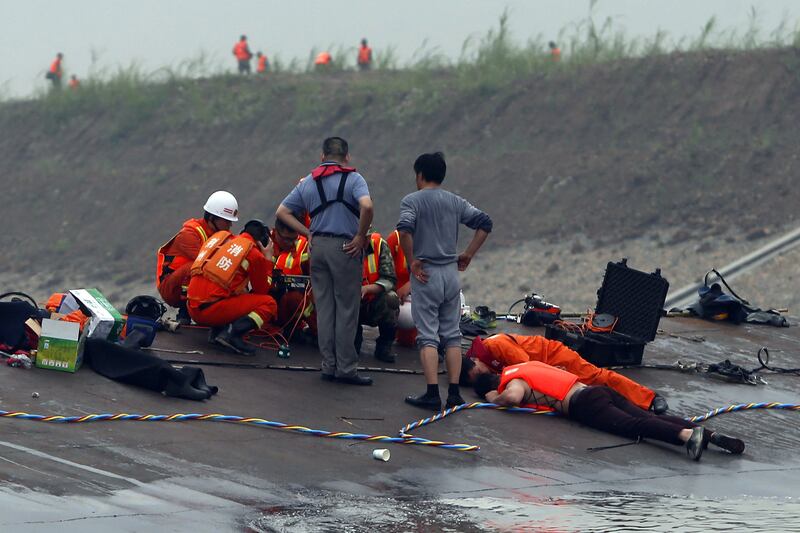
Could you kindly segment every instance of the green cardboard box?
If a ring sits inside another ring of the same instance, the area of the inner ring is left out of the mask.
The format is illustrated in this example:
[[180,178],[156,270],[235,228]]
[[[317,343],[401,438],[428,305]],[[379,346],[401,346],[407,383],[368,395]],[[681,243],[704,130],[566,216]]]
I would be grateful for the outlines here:
[[71,290],[62,305],[72,309],[80,308],[90,319],[86,326],[87,336],[91,338],[98,338],[114,342],[118,340],[125,323],[124,318],[104,296],[99,290],[92,288]]
[[80,368],[83,358],[83,346],[85,337],[81,336],[79,323],[47,319],[43,319],[41,333],[39,339],[36,363],[37,368],[49,369],[73,373]]

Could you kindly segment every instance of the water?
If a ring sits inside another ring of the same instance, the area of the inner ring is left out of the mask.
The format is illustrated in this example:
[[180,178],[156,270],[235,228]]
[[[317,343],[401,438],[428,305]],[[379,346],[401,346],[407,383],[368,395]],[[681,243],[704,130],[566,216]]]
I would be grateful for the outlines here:
[[303,502],[297,505],[273,507],[246,522],[246,529],[258,532],[338,532],[356,533],[377,531],[386,532],[471,532],[476,531],[533,532],[623,532],[656,531],[705,532],[714,531],[783,532],[800,531],[800,501],[796,498],[760,498],[712,499],[643,493],[605,492],[585,492],[556,498],[552,497],[538,498],[527,496],[516,499],[485,497],[432,500],[407,500],[386,498],[358,497],[343,500],[335,497],[305,495]]

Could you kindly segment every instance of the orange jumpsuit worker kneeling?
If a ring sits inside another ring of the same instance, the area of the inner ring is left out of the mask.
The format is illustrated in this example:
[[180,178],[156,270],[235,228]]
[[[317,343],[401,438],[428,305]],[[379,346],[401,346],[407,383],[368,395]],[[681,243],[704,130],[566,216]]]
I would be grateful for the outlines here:
[[294,325],[304,322],[306,327],[300,330],[313,337],[317,335],[316,315],[314,311],[313,300],[309,291],[282,289],[278,281],[278,272],[286,276],[310,276],[309,244],[307,239],[279,219],[276,218],[271,236],[273,251],[274,274],[275,276],[272,293],[278,303],[278,311],[277,322],[279,326],[284,328],[284,335],[289,335],[297,329]]
[[158,249],[156,283],[159,294],[167,304],[178,309],[177,320],[183,324],[189,324],[191,320],[186,307],[186,293],[190,278],[191,267],[201,248],[208,238],[216,232],[230,230],[232,222],[238,221],[238,202],[232,194],[226,191],[217,191],[210,195],[204,206],[204,218],[186,220],[179,232]]
[[[260,220],[251,220],[246,224],[243,232],[237,237],[226,231],[218,232],[211,236],[202,248],[192,266],[188,294],[188,309],[191,316],[198,324],[212,327],[209,340],[244,355],[254,355],[255,349],[245,343],[242,336],[251,330],[261,328],[263,324],[272,320],[277,315],[277,305],[274,298],[269,295],[273,265],[266,257],[273,255],[268,240],[268,229]],[[247,293],[248,282],[253,289]]]
[[480,374],[501,373],[505,367],[531,361],[538,361],[556,367],[562,368],[577,376],[580,382],[589,385],[605,385],[615,390],[638,407],[646,410],[652,408],[657,415],[668,410],[667,401],[651,390],[616,372],[594,366],[561,342],[547,339],[541,336],[529,336],[509,334],[499,334],[483,339],[477,337],[462,361],[461,385],[473,384]]

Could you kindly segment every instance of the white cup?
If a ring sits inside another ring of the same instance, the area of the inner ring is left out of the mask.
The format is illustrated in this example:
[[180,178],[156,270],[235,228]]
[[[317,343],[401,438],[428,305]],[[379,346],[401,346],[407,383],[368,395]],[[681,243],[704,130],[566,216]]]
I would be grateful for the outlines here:
[[389,461],[391,455],[389,449],[374,449],[372,455],[374,459],[386,462]]

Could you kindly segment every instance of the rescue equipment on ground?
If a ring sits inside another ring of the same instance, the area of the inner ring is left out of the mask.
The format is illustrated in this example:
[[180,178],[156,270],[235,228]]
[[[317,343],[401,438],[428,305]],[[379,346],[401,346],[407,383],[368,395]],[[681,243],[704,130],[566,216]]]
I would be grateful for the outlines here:
[[[738,325],[742,322],[773,325],[779,327],[789,327],[789,321],[774,309],[764,310],[754,307],[746,300],[738,295],[730,286],[721,274],[715,269],[711,269],[704,277],[704,285],[698,289],[699,300],[686,308],[694,315],[711,321],[728,321]],[[719,281],[731,294],[726,294],[719,283],[709,284],[709,278],[712,273],[716,275]]]
[[513,308],[517,305],[524,302],[524,306],[522,314],[516,316],[516,321],[526,326],[533,327],[545,326],[552,323],[560,318],[561,310],[559,306],[545,301],[543,297],[536,293],[532,293],[512,303],[508,310],[506,318],[513,316]]
[[598,295],[596,307],[580,322],[557,321],[546,326],[545,334],[546,338],[560,341],[577,352],[586,360],[597,366],[604,367],[619,365],[640,365],[645,345],[655,338],[670,282],[661,276],[660,269],[650,274],[627,267],[627,259],[623,258],[620,263],[609,262]]

